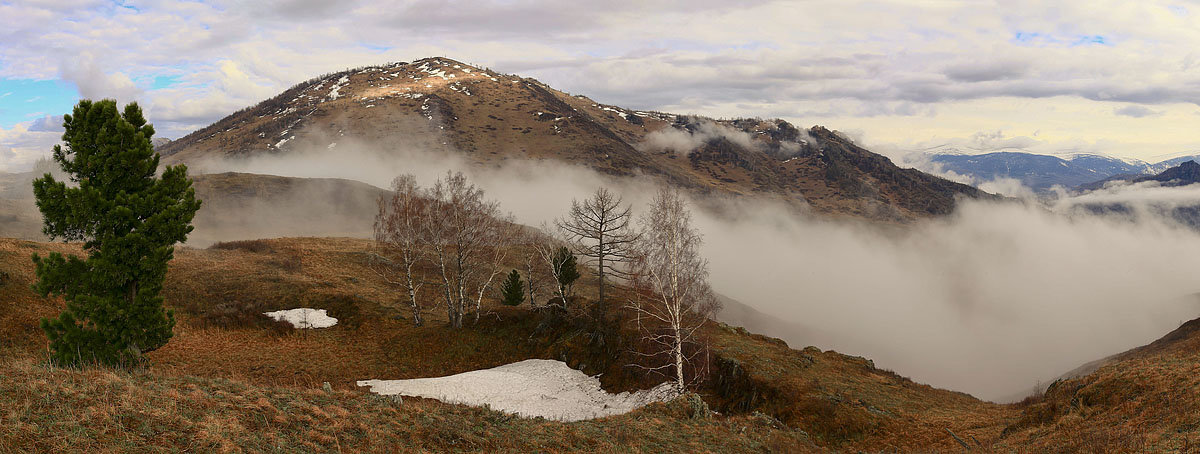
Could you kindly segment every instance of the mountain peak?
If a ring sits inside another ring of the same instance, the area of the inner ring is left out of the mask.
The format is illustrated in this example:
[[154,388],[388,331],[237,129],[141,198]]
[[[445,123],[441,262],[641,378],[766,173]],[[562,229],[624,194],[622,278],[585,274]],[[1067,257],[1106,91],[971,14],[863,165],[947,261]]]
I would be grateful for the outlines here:
[[1156,175],[1139,178],[1133,182],[1153,181],[1157,181],[1166,186],[1184,186],[1200,182],[1200,165],[1194,160],[1187,160],[1174,167],[1169,168]]
[[387,149],[411,149],[460,154],[474,164],[501,166],[515,159],[560,161],[619,176],[649,175],[690,190],[737,195],[769,195],[816,211],[876,219],[899,220],[950,212],[956,195],[981,196],[977,189],[933,177],[911,169],[899,169],[888,159],[856,145],[844,135],[817,125],[805,131],[779,119],[743,118],[727,120],[629,109],[594,101],[585,96],[567,94],[535,80],[479,68],[444,57],[430,57],[408,63],[400,62],[352,69],[311,79],[255,106],[243,110],[161,148],[167,163],[188,162],[208,156],[236,156],[299,151],[336,152],[340,143],[385,144]]

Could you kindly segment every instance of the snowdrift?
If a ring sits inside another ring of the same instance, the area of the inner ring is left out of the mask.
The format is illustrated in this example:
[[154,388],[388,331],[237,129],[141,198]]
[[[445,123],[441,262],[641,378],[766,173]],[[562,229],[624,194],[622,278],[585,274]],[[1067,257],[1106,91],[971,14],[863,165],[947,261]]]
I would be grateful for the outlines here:
[[302,329],[325,328],[336,325],[338,319],[328,316],[326,309],[297,308],[295,309],[283,310],[263,313],[267,316],[278,321],[284,321],[289,323],[296,328]]
[[651,389],[629,393],[609,394],[601,388],[599,380],[556,360],[531,359],[502,366],[443,377],[402,380],[365,380],[357,382],[358,386],[370,387],[372,392],[382,395],[398,395],[431,398],[445,402],[479,406],[485,405],[495,410],[527,417],[540,417],[563,421],[578,421],[626,413],[652,402],[669,400],[677,395],[669,382]]

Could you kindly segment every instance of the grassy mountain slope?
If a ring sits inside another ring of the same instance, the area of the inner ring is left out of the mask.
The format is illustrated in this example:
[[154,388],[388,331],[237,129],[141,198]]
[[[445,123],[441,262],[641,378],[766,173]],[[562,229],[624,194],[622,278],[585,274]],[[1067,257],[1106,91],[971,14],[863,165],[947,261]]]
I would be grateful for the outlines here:
[[444,58],[429,58],[418,61],[355,69],[315,78],[159,148],[169,162],[203,163],[208,160],[308,151],[336,153],[339,147],[366,146],[385,154],[392,150],[412,148],[455,153],[479,165],[499,165],[510,160],[555,160],[588,167],[610,175],[653,175],[679,186],[706,193],[764,196],[783,199],[828,214],[842,214],[873,219],[902,220],[952,211],[955,196],[984,197],[979,190],[912,170],[898,168],[886,158],[856,146],[845,137],[820,127],[804,131],[782,120],[741,119],[725,120],[630,110],[563,93],[533,79],[495,73]]
[[[415,443],[460,443],[449,438],[429,441],[419,429],[409,435],[384,434],[360,427],[398,410],[469,428],[500,417],[493,413],[431,403],[408,407],[377,403],[353,386],[355,380],[373,378],[411,378],[452,374],[532,358],[560,359],[591,374],[601,373],[604,386],[612,392],[647,387],[655,382],[620,363],[631,332],[594,331],[524,307],[510,308],[488,302],[489,315],[461,330],[446,329],[442,312],[430,307],[428,326],[413,327],[396,293],[365,266],[370,241],[344,238],[253,240],[203,249],[181,248],[171,266],[164,295],[179,321],[170,344],[150,354],[150,373],[106,376],[105,380],[127,393],[169,401],[198,387],[203,392],[185,404],[217,410],[241,422],[232,438],[261,444],[266,434],[246,421],[261,416],[251,403],[264,396],[277,411],[263,410],[268,420],[280,414],[333,405],[349,411],[364,434],[359,443],[384,437],[381,446],[405,446],[391,437],[413,437]],[[707,449],[737,451],[771,444],[777,450],[807,449],[810,442],[829,449],[883,449],[951,450],[956,446],[944,429],[983,440],[993,440],[1018,414],[1011,408],[984,403],[963,394],[929,388],[872,366],[869,360],[816,349],[793,350],[781,341],[713,322],[706,329],[713,340],[711,377],[699,393],[720,416],[710,422],[696,422],[695,431],[712,431],[704,436],[689,432],[690,414],[677,421],[651,410],[593,423],[568,424],[516,421],[514,427],[572,437],[608,439],[577,442],[578,448],[616,446],[653,451],[674,450],[654,439],[634,442],[619,433],[635,434],[681,424],[680,432],[659,434],[675,441],[727,437]],[[117,401],[99,402],[78,393],[94,389],[78,382],[102,371],[66,372],[36,366],[46,345],[36,321],[60,311],[60,302],[38,298],[28,290],[32,277],[31,253],[76,251],[74,246],[0,239],[0,268],[10,275],[0,287],[0,358],[6,373],[27,377],[43,374],[41,386],[55,388],[66,382],[85,387],[53,395],[61,405],[75,405],[73,412],[51,411],[55,407],[29,404],[30,397],[46,390],[13,383],[0,393],[8,435],[28,447],[46,447],[44,438],[47,420],[80,434],[92,434],[115,422],[111,419],[77,419],[96,405],[139,411]],[[324,308],[341,321],[335,328],[298,332],[268,321],[260,312],[293,307]],[[437,445],[446,448],[558,449],[567,445],[543,440],[504,441],[513,434],[499,429],[463,445]],[[150,442],[141,428],[110,426],[117,446],[141,447]],[[207,423],[190,415],[159,415],[181,424],[181,432],[194,434]],[[277,437],[299,430],[304,417],[283,415],[289,421]],[[334,450],[344,439],[316,437],[322,449]],[[586,275],[580,291],[587,295],[595,279]],[[312,393],[328,381],[335,395]],[[207,446],[192,435],[177,442]],[[312,425],[305,430],[328,435],[335,432]],[[760,427],[741,432],[752,421],[761,421]]]
[[744,416],[716,418],[693,417],[686,399],[648,406],[625,415],[571,424],[515,417],[486,409],[444,404],[432,400],[406,399],[401,402],[355,392],[258,386],[241,381],[148,373],[125,373],[91,369],[81,371],[47,368],[25,361],[0,363],[0,448],[0,452],[285,452],[667,452],[817,452],[801,432],[779,428],[770,418]]
[[1108,358],[1097,370],[1084,376],[1058,381],[1050,385],[1044,395],[1028,400],[1019,420],[1005,429],[1004,446],[1018,446],[1051,452],[1084,452],[1089,451],[1128,452],[1191,452],[1200,447],[1200,437],[1197,433],[1200,381],[1200,318],[1188,322],[1153,343]]
[[[976,448],[1004,452],[1154,451],[1191,449],[1197,443],[1195,390],[1200,388],[1200,320],[1191,321],[1153,344],[1112,357],[1091,374],[1055,382],[1043,396],[1012,405],[988,404],[965,394],[931,388],[874,366],[870,360],[815,348],[793,349],[781,341],[715,322],[705,328],[712,343],[709,381],[697,392],[718,415],[700,419],[695,405],[684,400],[598,421],[569,424],[514,418],[483,410],[409,398],[402,404],[372,397],[353,386],[356,379],[409,378],[450,374],[532,358],[559,359],[600,378],[610,392],[646,387],[655,382],[623,367],[621,352],[630,341],[628,330],[598,331],[524,307],[510,308],[488,301],[488,315],[460,330],[447,329],[439,309],[429,307],[429,325],[412,327],[396,294],[365,266],[370,241],[345,238],[297,238],[240,242],[205,249],[181,248],[171,265],[165,294],[178,319],[175,339],[152,354],[149,372],[64,371],[40,365],[46,344],[36,320],[57,313],[61,303],[32,295],[30,253],[76,252],[76,246],[0,239],[0,270],[7,274],[0,288],[0,369],[8,379],[0,383],[0,446],[22,450],[101,445],[111,449],[222,449],[222,440],[248,447],[314,450],[361,449],[472,450],[611,450],[672,451],[684,445],[699,450],[801,452],[824,449],[845,451],[958,452],[963,448],[955,437]],[[260,312],[291,307],[323,307],[341,322],[326,330],[298,331],[268,321]],[[580,291],[587,295],[595,279],[586,275]],[[333,391],[318,391],[326,381]]]

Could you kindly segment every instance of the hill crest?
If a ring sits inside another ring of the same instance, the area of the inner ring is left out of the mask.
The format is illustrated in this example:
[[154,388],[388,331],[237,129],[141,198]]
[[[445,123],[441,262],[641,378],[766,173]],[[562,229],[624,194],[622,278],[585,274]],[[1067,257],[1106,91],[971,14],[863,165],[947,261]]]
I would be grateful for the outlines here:
[[881,220],[900,221],[951,212],[957,196],[988,197],[975,188],[895,166],[889,159],[860,147],[843,136],[819,126],[804,130],[782,120],[744,118],[727,120],[630,109],[599,103],[585,96],[564,93],[533,79],[498,73],[441,57],[359,68],[322,76],[299,84],[273,98],[243,110],[160,148],[167,163],[225,159],[308,150],[333,152],[350,141],[369,144],[384,153],[397,147],[460,154],[476,165],[499,166],[514,160],[555,160],[590,168],[608,175],[651,175],[678,186],[703,193],[775,197],[823,213]]

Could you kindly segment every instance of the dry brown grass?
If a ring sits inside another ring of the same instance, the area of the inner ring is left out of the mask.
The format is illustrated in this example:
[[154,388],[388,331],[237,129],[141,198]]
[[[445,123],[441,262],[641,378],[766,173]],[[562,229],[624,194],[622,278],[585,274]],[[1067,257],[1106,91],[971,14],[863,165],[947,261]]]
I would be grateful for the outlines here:
[[355,392],[265,387],[235,380],[211,379],[143,372],[130,373],[93,369],[79,371],[44,367],[27,360],[0,361],[0,442],[0,452],[419,452],[817,452],[801,432],[774,427],[752,417],[696,418],[681,415],[685,401],[656,404],[629,414],[579,423],[563,423],[516,417],[481,408],[443,404],[432,400],[406,399],[402,402]]
[[[572,316],[487,303],[488,316],[457,331],[444,327],[445,313],[430,307],[428,326],[413,327],[398,294],[367,269],[368,241],[336,238],[267,240],[211,249],[179,248],[164,293],[179,322],[170,344],[150,354],[150,373],[126,374],[93,370],[74,372],[33,366],[44,357],[46,342],[36,322],[61,310],[61,302],[39,298],[30,292],[32,252],[78,252],[75,246],[0,239],[0,270],[10,274],[0,291],[0,445],[49,451],[71,445],[104,450],[193,449],[216,451],[241,445],[265,449],[276,444],[293,450],[379,449],[460,450],[639,450],[646,451],[762,449],[790,452],[805,438],[787,427],[803,430],[818,445],[839,451],[962,452],[947,430],[984,452],[1113,452],[1193,450],[1200,441],[1200,374],[1198,321],[1148,347],[1130,352],[1090,376],[1055,384],[1044,397],[1009,406],[985,403],[964,394],[935,389],[874,367],[869,360],[814,348],[792,349],[781,341],[713,323],[708,329],[712,344],[712,376],[700,392],[715,411],[738,416],[693,423],[686,407],[658,407],[598,423],[556,424],[509,417],[481,410],[416,400],[403,407],[370,399],[353,387],[356,379],[410,378],[451,374],[532,358],[561,359],[591,374],[601,373],[606,390],[621,391],[654,383],[624,366],[632,332],[618,312],[580,303]],[[260,312],[293,307],[322,307],[341,320],[336,327],[319,330],[277,329]],[[584,276],[580,294],[594,293],[594,277]],[[337,390],[333,395],[313,394],[326,381]]]
[[1088,376],[1053,383],[1041,398],[1027,403],[1019,419],[1007,427],[1003,447],[1019,447],[1048,452],[1194,452],[1200,439],[1200,353],[1200,319],[1185,323],[1181,328],[1150,345],[1126,352]]
[[1016,408],[983,402],[965,394],[937,389],[917,383],[891,372],[878,369],[868,360],[810,347],[800,350],[790,349],[783,341],[746,333],[742,328],[714,326],[716,369],[711,399],[719,410],[755,410],[772,415],[787,424],[805,430],[819,444],[840,450],[853,450],[917,452],[957,451],[962,449],[945,430],[949,430],[973,443],[972,438],[985,447],[999,438],[1005,425],[1017,416]]

